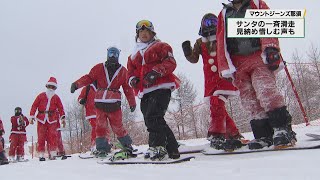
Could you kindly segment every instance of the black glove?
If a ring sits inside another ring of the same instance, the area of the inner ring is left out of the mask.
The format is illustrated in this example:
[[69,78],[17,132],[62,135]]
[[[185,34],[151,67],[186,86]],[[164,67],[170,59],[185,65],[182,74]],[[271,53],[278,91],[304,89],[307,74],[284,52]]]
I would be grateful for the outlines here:
[[192,55],[192,50],[191,43],[188,39],[186,42],[185,40],[182,44],[182,46],[184,54],[186,57]]
[[130,84],[133,88],[137,88],[137,84],[139,83],[140,79],[136,77],[134,78],[130,81]]
[[0,135],[1,137],[4,133],[4,130],[0,130]]
[[136,108],[136,106],[130,106],[131,113],[132,112],[134,112]]
[[279,53],[278,49],[271,47],[267,47],[265,50],[266,55],[266,59],[268,63],[268,68],[272,71],[276,70],[277,69],[278,69],[280,62],[280,51]]
[[71,93],[74,93],[76,89],[77,91],[78,87],[77,87],[76,83],[72,83],[71,86]]
[[85,105],[86,103],[86,99],[80,99],[79,103],[82,105]]
[[157,72],[153,70],[152,71],[146,74],[144,78],[145,82],[146,81],[144,85],[146,86],[144,87],[149,87],[155,83],[156,79],[159,79],[157,78],[162,77],[160,76],[162,75]]

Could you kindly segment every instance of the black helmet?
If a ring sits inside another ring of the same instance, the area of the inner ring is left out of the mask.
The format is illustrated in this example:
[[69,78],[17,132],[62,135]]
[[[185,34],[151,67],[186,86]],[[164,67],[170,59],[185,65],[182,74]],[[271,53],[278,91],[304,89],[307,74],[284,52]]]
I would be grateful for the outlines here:
[[216,33],[216,28],[218,20],[217,16],[211,13],[208,13],[204,15],[201,21],[201,27],[200,25],[199,35],[205,37],[207,37],[211,35],[215,35]]
[[234,4],[238,3],[242,3],[243,0],[227,0],[230,2]]
[[16,107],[14,111],[15,111],[15,116],[18,116],[22,114],[22,110],[21,107]]

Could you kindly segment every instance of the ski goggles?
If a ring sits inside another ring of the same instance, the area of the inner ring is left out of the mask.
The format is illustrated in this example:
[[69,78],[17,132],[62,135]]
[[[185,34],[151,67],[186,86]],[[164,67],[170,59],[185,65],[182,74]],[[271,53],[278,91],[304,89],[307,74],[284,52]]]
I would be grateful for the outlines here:
[[120,50],[114,47],[110,47],[112,48],[108,48],[107,51],[107,55],[108,57],[112,57],[119,58],[120,52]]
[[218,22],[218,19],[214,17],[209,17],[211,18],[207,18],[202,21],[202,26],[204,27],[217,26]]
[[136,25],[136,32],[137,32],[144,27],[148,29],[153,32],[154,32],[154,27],[151,21],[146,20],[143,20],[139,21]]
[[56,90],[58,88],[56,86],[52,85],[46,85],[47,88],[50,89]]

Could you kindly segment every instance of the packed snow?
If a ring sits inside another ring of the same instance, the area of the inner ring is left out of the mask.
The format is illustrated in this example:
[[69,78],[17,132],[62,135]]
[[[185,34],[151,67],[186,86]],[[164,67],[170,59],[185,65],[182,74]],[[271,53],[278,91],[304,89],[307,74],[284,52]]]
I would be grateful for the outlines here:
[[[319,179],[319,174],[320,148],[313,150],[291,151],[267,152],[263,152],[246,154],[219,156],[206,156],[199,153],[193,155],[197,157],[189,162],[177,164],[159,165],[123,165],[119,166],[101,165],[97,163],[97,159],[91,159],[83,160],[78,157],[79,154],[75,154],[66,160],[59,160],[39,162],[37,158],[31,159],[27,162],[16,163],[0,166],[0,174],[1,180],[20,179],[27,180],[42,179],[49,180],[68,179],[70,178],[78,180],[103,179],[121,180],[136,179],[142,180],[143,179],[161,180],[166,179],[188,179],[192,180],[197,179],[232,179],[261,180],[265,179],[269,180],[284,179]],[[320,134],[320,128],[319,121],[314,121],[311,126],[299,125],[293,127],[298,135],[298,144],[309,142],[316,143],[312,138],[305,136],[305,133],[313,133]],[[179,141],[185,145],[184,149],[207,144],[209,142],[205,139],[194,139],[190,140]],[[244,136],[249,139],[252,139],[252,133],[245,133]],[[138,146],[138,150],[145,150],[148,146]]]

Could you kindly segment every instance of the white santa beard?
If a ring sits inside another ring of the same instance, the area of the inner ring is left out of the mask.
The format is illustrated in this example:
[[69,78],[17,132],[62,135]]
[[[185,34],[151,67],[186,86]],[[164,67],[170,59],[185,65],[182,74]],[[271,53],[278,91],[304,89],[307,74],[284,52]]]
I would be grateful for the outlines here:
[[47,89],[46,92],[47,97],[50,98],[54,96],[55,94],[55,90],[51,89]]

